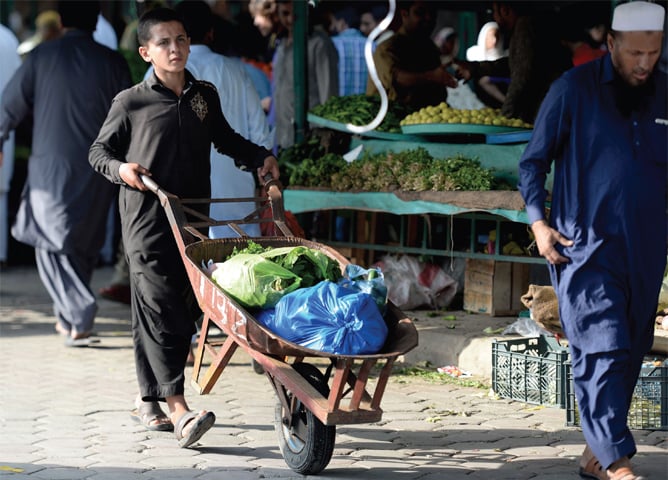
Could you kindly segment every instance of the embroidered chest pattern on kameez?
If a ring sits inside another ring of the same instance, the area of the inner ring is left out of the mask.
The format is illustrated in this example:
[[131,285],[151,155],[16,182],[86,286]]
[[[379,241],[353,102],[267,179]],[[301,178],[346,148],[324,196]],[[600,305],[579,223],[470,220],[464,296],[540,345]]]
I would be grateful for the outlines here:
[[190,104],[192,109],[196,114],[201,121],[205,121],[204,120],[208,112],[208,107],[206,102],[199,92],[191,100]]

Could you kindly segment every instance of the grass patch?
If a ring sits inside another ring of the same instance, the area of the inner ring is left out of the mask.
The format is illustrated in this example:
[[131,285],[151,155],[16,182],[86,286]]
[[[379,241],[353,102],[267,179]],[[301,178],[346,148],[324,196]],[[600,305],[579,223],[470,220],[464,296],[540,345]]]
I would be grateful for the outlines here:
[[491,382],[478,378],[472,377],[456,378],[449,375],[440,373],[428,362],[425,362],[420,364],[409,366],[395,367],[391,377],[395,381],[401,383],[406,383],[413,379],[419,379],[430,383],[439,384],[452,384],[467,387],[489,390],[491,387]]

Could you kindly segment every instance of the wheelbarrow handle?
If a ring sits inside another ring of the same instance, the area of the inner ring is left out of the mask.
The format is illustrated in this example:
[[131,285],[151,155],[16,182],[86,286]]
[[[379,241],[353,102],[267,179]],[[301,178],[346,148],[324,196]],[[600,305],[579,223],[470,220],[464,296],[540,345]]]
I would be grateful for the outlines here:
[[[150,177],[143,174],[139,174],[140,179],[152,192],[157,194],[160,189],[159,185]],[[280,183],[278,179],[273,179],[273,176],[268,172],[263,178],[267,190],[275,187],[276,189],[280,191]]]
[[279,191],[280,189],[280,182],[278,179],[274,179],[270,172],[264,175],[262,179],[264,183],[264,186],[267,191],[273,187],[276,187]]
[[141,181],[149,188],[152,192],[157,194],[160,189],[159,185],[150,177],[146,175],[142,174],[139,175]]

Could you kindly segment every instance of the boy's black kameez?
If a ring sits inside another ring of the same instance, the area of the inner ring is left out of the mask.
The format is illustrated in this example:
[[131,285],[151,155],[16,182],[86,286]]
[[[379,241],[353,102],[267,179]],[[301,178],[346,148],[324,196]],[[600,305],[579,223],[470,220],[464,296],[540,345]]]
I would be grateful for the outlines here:
[[262,166],[265,158],[271,155],[269,151],[250,142],[232,130],[221,111],[220,102],[215,87],[207,82],[197,81],[186,70],[186,86],[180,97],[160,83],[155,74],[145,81],[121,93],[115,98],[107,118],[90,150],[89,160],[94,169],[113,182],[122,185],[119,200],[123,240],[130,269],[132,292],[132,320],[137,370],[141,396],[147,401],[185,393],[183,371],[198,311],[192,299],[191,288],[164,210],[153,193],[139,191],[126,185],[120,177],[119,169],[123,161],[139,163],[150,171],[154,180],[165,190],[184,198],[205,198],[210,196],[210,148],[212,141],[217,150],[234,158],[238,166],[256,169]]

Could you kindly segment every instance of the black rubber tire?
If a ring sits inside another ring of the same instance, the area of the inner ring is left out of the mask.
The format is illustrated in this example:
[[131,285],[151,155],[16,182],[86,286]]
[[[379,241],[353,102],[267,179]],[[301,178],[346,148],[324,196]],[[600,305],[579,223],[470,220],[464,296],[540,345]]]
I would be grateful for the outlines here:
[[256,374],[263,375],[265,372],[263,366],[258,362],[254,359],[251,359],[251,363],[253,370]]
[[[326,426],[298,401],[296,407],[299,419],[297,428],[288,429],[282,422],[282,404],[278,400],[275,410],[275,426],[278,436],[280,450],[287,465],[295,472],[304,475],[316,475],[326,468],[330,461],[334,450],[336,430],[336,426]],[[304,363],[297,363],[292,366],[324,396],[329,395],[329,388],[322,374],[315,366]],[[303,432],[300,438],[296,430],[300,430]],[[291,399],[293,395],[288,391],[288,395]]]

